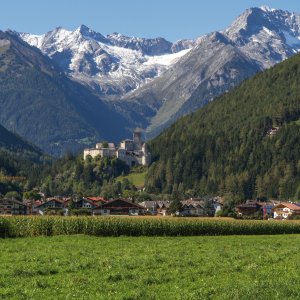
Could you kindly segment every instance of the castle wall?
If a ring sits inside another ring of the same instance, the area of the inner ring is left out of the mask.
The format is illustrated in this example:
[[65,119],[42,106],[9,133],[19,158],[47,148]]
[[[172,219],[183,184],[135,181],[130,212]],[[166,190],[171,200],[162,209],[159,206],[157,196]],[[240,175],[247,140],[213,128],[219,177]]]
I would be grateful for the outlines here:
[[86,159],[89,154],[92,158],[93,158],[97,156],[97,155],[101,155],[100,149],[96,149],[92,148],[93,149],[84,149],[84,160]]
[[102,148],[102,143],[97,143],[95,148],[84,149],[84,160],[89,155],[94,158],[98,155],[102,157],[111,157],[116,156],[120,159],[124,161],[127,165],[132,166],[141,165],[146,166],[151,163],[151,155],[148,151],[146,143],[143,143],[141,139],[141,132],[136,131],[138,132],[134,132],[134,136],[132,140],[127,139],[122,141],[119,148],[115,148],[115,146],[113,143],[109,143],[109,148]]
[[89,154],[92,158],[94,158],[99,155],[102,157],[112,157],[116,155],[116,151],[112,149],[107,148],[99,149],[93,148],[89,148],[91,149],[85,149],[84,152],[84,161]]

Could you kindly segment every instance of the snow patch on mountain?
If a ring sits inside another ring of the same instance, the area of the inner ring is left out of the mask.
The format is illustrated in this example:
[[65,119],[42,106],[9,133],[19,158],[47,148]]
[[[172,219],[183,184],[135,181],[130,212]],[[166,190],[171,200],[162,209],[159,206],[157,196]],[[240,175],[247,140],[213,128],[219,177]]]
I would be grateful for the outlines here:
[[84,84],[88,85],[95,90],[101,95],[110,98],[119,97],[131,91],[136,89],[145,83],[161,74],[181,57],[185,55],[195,42],[188,40],[178,41],[173,44],[162,38],[148,39],[127,37],[117,33],[104,36],[82,25],[73,31],[70,31],[59,27],[43,35],[33,35],[25,33],[20,34],[21,38],[33,46],[38,47],[41,51],[49,56],[70,76]]
[[259,8],[265,12],[274,12],[277,10],[266,5],[264,5]]
[[248,9],[237,18],[233,22],[227,29],[202,36],[194,40],[182,40],[172,43],[162,38],[147,39],[135,37],[129,37],[116,33],[104,36],[83,25],[73,31],[57,28],[41,36],[26,34],[20,34],[24,40],[37,47],[44,53],[51,57],[68,75],[90,87],[107,100],[114,100],[110,105],[129,119],[138,127],[146,127],[150,125],[147,131],[154,136],[184,114],[194,111],[257,72],[264,70],[300,51],[300,18],[299,14],[263,6]]
[[189,52],[192,49],[187,49],[176,53],[158,56],[148,56],[146,57],[147,61],[143,64],[146,65],[160,65],[169,66],[173,64],[180,58]]

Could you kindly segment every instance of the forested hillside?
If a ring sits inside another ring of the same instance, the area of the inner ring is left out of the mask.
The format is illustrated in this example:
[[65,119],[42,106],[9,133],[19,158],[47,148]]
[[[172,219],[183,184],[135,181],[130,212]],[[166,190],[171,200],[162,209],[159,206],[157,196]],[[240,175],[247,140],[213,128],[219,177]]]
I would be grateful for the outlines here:
[[121,115],[112,111],[96,96],[83,86],[68,79],[56,65],[36,48],[29,45],[12,33],[0,31],[0,123],[10,130],[16,132],[29,141],[39,146],[46,153],[59,156],[67,150],[77,151],[97,142],[100,137],[115,140],[122,138],[128,134],[128,123]]
[[129,173],[129,167],[122,161],[116,158],[117,157],[111,158],[106,157],[102,158],[98,156],[94,158],[88,157],[85,161],[82,154],[75,156],[71,154],[66,154],[63,158],[56,160],[47,171],[42,173],[41,184],[40,188],[48,195],[81,195],[90,196],[101,195],[107,198],[119,197],[124,189],[130,190],[135,188],[128,181],[116,182],[113,178]]
[[19,151],[31,153],[41,154],[41,150],[37,147],[29,143],[19,136],[7,130],[7,129],[0,125],[0,146],[1,148],[5,148],[6,150]]
[[0,195],[13,191],[21,192],[25,188],[30,189],[36,186],[39,182],[42,170],[47,165],[46,162],[50,159],[44,156],[39,148],[27,142],[16,134],[10,132],[0,125]]
[[240,86],[218,98],[206,107],[181,119],[157,138],[151,142],[152,153],[155,161],[148,172],[147,183],[148,191],[164,192],[169,193],[176,191],[196,190],[200,194],[219,194],[242,200],[248,198],[259,197],[278,198],[283,199],[300,197],[300,155],[300,55],[296,55],[282,63],[244,82]]

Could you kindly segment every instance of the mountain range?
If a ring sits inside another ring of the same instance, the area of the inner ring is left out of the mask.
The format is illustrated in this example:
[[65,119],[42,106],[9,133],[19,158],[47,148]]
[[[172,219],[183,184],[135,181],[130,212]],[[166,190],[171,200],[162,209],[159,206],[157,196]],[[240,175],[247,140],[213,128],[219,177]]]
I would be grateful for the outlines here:
[[107,139],[111,137],[118,139],[127,134],[126,127],[128,123],[122,116],[111,110],[96,96],[83,86],[65,76],[59,67],[49,58],[41,53],[38,49],[27,44],[12,32],[0,32],[0,102],[1,108],[0,123],[8,129],[17,133],[32,143],[38,145],[44,152],[56,155],[60,155],[69,150],[80,150],[84,145],[94,143],[101,138]]
[[118,98],[132,90],[136,89],[144,83],[153,78],[158,76],[183,55],[194,45],[195,41],[179,41],[173,44],[162,38],[149,39],[141,38],[132,38],[116,33],[105,36],[92,30],[84,25],[72,31],[59,27],[43,35],[38,36],[20,32],[19,36],[31,45],[37,47],[56,62],[66,74],[70,75],[74,79],[89,86],[96,91],[101,96],[110,99]]
[[263,7],[249,9],[241,15],[225,30],[211,33],[194,40],[182,40],[172,43],[162,38],[149,39],[128,37],[115,33],[105,36],[83,25],[72,32],[60,27],[40,36],[12,31],[0,32],[0,124],[38,146],[47,153],[59,155],[68,150],[77,151],[102,139],[116,141],[129,136],[132,129],[137,126],[145,129],[147,138],[153,138],[179,118],[200,108],[222,94],[230,90],[244,80],[288,58],[300,50],[300,14]]
[[240,82],[300,51],[300,15],[267,7],[249,8],[241,15],[225,30],[211,33],[194,40],[182,40],[172,43],[162,38],[151,39],[131,38],[116,33],[104,36],[83,25],[71,32],[60,27],[41,36],[19,33],[20,37],[31,45],[39,48],[42,52],[50,57],[63,69],[66,74],[91,88],[106,101],[109,106],[123,115],[129,123],[146,129],[147,138],[154,137],[180,117],[196,110],[209,102],[219,95],[229,90]]

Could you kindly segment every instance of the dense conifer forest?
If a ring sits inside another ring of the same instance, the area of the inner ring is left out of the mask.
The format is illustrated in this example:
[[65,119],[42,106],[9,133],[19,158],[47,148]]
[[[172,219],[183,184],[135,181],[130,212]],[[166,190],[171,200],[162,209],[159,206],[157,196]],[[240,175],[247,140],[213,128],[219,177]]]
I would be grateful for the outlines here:
[[238,201],[256,197],[262,197],[282,199],[300,198],[300,55],[296,55],[276,66],[245,81],[238,87],[220,97],[202,109],[181,119],[157,138],[151,142],[151,149],[154,161],[148,173],[147,182],[147,191],[152,192],[162,193],[182,192],[192,190],[199,194],[206,195],[210,194],[227,196]]
[[76,156],[67,153],[64,157],[53,162],[47,173],[44,172],[41,184],[41,189],[48,195],[75,195],[96,196],[101,194],[107,198],[116,197],[121,193],[121,184],[116,183],[113,179],[118,176],[127,174],[129,171],[129,167],[122,161],[116,158],[102,158],[98,156],[94,158],[89,157],[85,160],[83,160],[83,154]]
[[0,194],[4,195],[9,192],[15,191],[16,192],[20,192],[24,189],[31,189],[37,185],[41,177],[42,172],[45,166],[50,162],[50,158],[43,155],[41,150],[35,146],[29,143],[14,133],[10,132],[0,125]]

